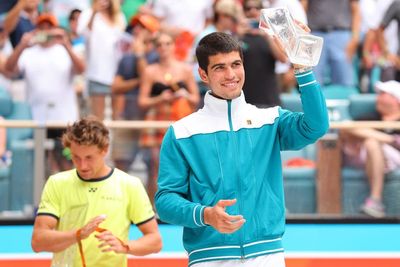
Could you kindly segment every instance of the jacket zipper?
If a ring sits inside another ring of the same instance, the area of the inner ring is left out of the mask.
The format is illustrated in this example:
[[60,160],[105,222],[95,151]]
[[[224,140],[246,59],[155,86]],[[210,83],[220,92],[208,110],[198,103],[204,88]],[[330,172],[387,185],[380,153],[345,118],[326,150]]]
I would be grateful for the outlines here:
[[[242,214],[243,207],[242,206],[242,192],[240,180],[240,170],[239,165],[240,163],[238,159],[238,154],[239,156],[238,150],[238,146],[236,138],[236,135],[234,134],[232,118],[232,100],[228,100],[228,114],[229,128],[234,142],[235,152],[235,162],[237,179],[238,187],[238,198],[239,210],[239,214]],[[243,230],[239,229],[240,233],[239,238],[240,236],[240,241],[239,239],[240,244],[241,256],[241,260],[243,261],[245,260],[243,244],[244,236]]]

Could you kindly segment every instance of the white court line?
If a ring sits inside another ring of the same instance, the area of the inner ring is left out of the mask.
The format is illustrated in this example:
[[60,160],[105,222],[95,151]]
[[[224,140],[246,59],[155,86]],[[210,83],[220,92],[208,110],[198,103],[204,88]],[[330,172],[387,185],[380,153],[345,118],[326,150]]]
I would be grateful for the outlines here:
[[[0,253],[0,261],[3,260],[14,260],[23,259],[21,260],[31,259],[35,260],[50,259],[52,258],[52,253],[37,253],[39,254],[31,253]],[[128,258],[138,258],[159,259],[186,259],[188,258],[187,253],[183,252],[170,252],[166,253],[162,252],[162,253],[155,254],[143,256],[138,256],[128,255]]]
[[381,258],[399,258],[400,260],[400,252],[371,252],[367,251],[363,252],[314,252],[310,251],[306,252],[284,252],[285,258],[341,258],[345,258],[343,259],[350,258],[370,259]]
[[[285,257],[290,259],[291,258],[335,258],[342,259],[340,258],[348,259],[346,258],[375,259],[387,259],[391,258],[396,259],[396,258],[400,259],[400,252],[285,252]],[[23,260],[30,259],[34,260],[47,259],[52,259],[52,253],[37,253],[39,254],[31,253],[0,253],[0,260],[16,260],[20,259]],[[161,252],[163,253],[154,254],[141,257],[139,258],[158,259],[187,259],[188,257],[185,252]],[[128,254],[128,258],[137,258],[137,256],[129,255]]]

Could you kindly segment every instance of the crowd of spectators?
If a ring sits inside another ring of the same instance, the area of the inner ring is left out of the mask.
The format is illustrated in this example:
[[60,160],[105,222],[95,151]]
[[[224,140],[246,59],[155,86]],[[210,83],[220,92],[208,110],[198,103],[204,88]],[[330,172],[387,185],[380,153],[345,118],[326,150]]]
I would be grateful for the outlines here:
[[[248,102],[261,107],[280,105],[280,93],[296,91],[293,70],[285,55],[278,52],[270,37],[258,28],[261,8],[286,6],[295,19],[308,24],[314,34],[324,37],[324,46],[319,64],[314,69],[320,84],[336,84],[355,87],[362,93],[375,91],[371,83],[376,67],[380,70],[379,81],[400,80],[400,50],[398,44],[400,33],[397,25],[400,19],[400,0],[346,0],[335,1],[325,0],[147,0],[16,0],[13,5],[5,6],[0,15],[0,88],[6,90],[13,90],[16,82],[23,81],[25,100],[30,104],[34,120],[72,122],[85,115],[93,114],[102,119],[125,120],[175,120],[202,106],[202,100],[207,88],[198,75],[194,49],[201,38],[209,33],[217,31],[230,33],[240,40],[244,53],[244,65],[247,71],[244,93]],[[151,198],[155,191],[158,163],[159,147],[164,131],[147,130],[140,133],[120,129],[113,132],[111,159],[116,167],[128,171],[140,150],[149,171],[148,186]],[[47,136],[56,140],[55,154],[49,156],[52,173],[69,167],[68,163],[56,164],[64,161],[62,147],[56,146],[63,129],[48,130]],[[375,199],[380,210],[380,198],[372,194],[368,200]]]

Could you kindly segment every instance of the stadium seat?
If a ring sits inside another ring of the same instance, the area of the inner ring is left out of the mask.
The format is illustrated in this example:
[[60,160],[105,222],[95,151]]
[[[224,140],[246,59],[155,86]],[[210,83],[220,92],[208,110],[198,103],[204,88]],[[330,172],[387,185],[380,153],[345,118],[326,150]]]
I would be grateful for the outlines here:
[[379,119],[379,116],[377,112],[375,107],[376,101],[376,94],[354,94],[356,95],[351,95],[349,98],[349,114],[353,121],[354,120],[363,120],[368,119],[370,120],[375,119]]
[[[25,204],[32,204],[33,197],[32,193],[33,173],[33,152],[32,137],[33,133],[32,129],[26,128],[7,128],[7,149],[12,152],[12,162],[11,166],[4,168],[0,171],[0,210],[23,210]],[[9,93],[5,90],[0,88],[0,116],[3,116],[7,120],[28,120],[32,119],[29,105],[24,102],[14,101]]]
[[280,94],[281,107],[288,110],[295,112],[301,112],[303,111],[301,102],[300,95],[297,93],[284,93]]
[[[369,193],[368,179],[364,170],[345,166],[342,169],[342,201],[343,213],[349,215],[353,215],[358,213],[361,205]],[[379,117],[375,108],[376,96],[375,94],[360,94],[358,95],[351,95],[349,98],[349,114],[353,120],[363,120],[367,119],[371,120],[376,119]],[[400,216],[400,170],[396,170],[387,174],[385,178],[385,183],[383,195],[383,201],[386,207],[388,216]]]
[[283,173],[285,196],[285,202],[288,215],[289,214],[307,214],[316,212],[316,188],[315,184],[316,170],[315,166],[310,166],[306,164],[303,166],[295,166],[289,167],[285,165],[292,160],[301,159],[308,160],[304,163],[315,162],[315,144],[312,144],[298,151],[282,151],[281,154],[283,166]]
[[331,85],[325,85],[322,87],[322,91],[326,99],[350,99],[348,98],[352,95],[360,94],[357,88],[356,87],[339,85],[333,84],[329,84]]
[[[334,98],[326,99],[326,103],[328,110],[329,117],[331,121],[339,121],[352,119],[349,113],[349,98],[344,98],[344,94],[342,91],[341,94],[342,98]],[[303,112],[300,96],[299,94],[291,94],[285,93],[280,95],[281,107],[288,110],[296,112]],[[339,87],[342,88],[344,87]]]
[[[288,211],[288,214],[309,213],[315,213],[317,205],[316,202],[316,168],[308,166],[295,166],[289,167],[285,166],[288,161],[295,159],[303,159],[310,160],[315,162],[316,158],[316,144],[312,144],[301,150],[297,151],[284,151],[281,153],[284,166],[283,171],[286,207]],[[347,120],[351,118],[348,111],[349,103],[349,99],[338,98],[336,99],[327,99],[326,104],[327,102],[328,113],[331,121]],[[303,112],[300,96],[301,95],[294,93],[282,94],[280,96],[282,108],[296,112]]]

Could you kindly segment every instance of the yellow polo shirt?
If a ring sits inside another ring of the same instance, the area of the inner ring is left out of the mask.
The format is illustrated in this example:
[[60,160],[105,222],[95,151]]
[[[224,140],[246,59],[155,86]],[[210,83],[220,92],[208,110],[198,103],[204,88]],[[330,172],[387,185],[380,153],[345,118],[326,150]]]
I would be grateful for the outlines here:
[[[90,220],[95,217],[103,214],[107,216],[106,220],[99,226],[110,231],[121,240],[128,240],[128,234],[131,223],[138,225],[147,222],[155,216],[147,194],[142,183],[139,178],[131,176],[124,172],[118,169],[113,169],[108,176],[93,180],[84,180],[77,175],[76,169],[73,170],[62,172],[52,176],[48,180],[43,191],[40,205],[38,211],[38,216],[47,215],[52,216],[58,219],[57,230],[64,231],[81,228]],[[96,267],[109,266],[127,266],[127,256],[124,254],[117,254],[113,252],[103,253],[98,247],[99,241],[94,237],[94,233],[82,242],[87,267],[96,266]],[[52,266],[82,266],[77,243],[62,252],[58,253],[54,253]]]

